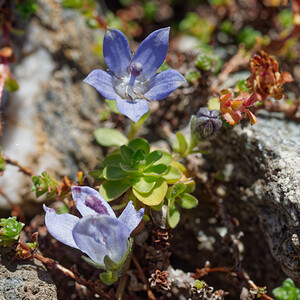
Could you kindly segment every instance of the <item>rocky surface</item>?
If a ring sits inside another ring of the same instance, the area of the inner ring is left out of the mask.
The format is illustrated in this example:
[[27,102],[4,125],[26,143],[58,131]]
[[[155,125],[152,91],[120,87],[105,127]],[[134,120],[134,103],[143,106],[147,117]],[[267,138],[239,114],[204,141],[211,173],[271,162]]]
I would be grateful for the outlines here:
[[[210,158],[216,170],[221,170],[225,176],[226,196],[224,204],[233,216],[237,217],[241,224],[245,228],[253,226],[253,219],[258,218],[264,235],[272,254],[279,263],[286,274],[299,282],[300,276],[300,245],[299,241],[300,235],[299,223],[300,217],[300,125],[293,122],[282,119],[280,114],[272,118],[262,111],[256,125],[252,126],[248,125],[244,126],[240,124],[232,128],[224,129],[213,142],[212,152]],[[258,240],[257,249],[259,246],[260,240]]]
[[[101,107],[101,103],[99,95],[94,89],[82,82],[88,73],[92,70],[103,65],[103,61],[93,53],[93,47],[97,39],[101,38],[103,31],[89,28],[83,15],[74,10],[63,9],[60,3],[54,0],[49,1],[39,0],[39,8],[36,15],[32,17],[27,27],[22,49],[19,54],[19,60],[14,69],[14,74],[20,84],[20,89],[11,95],[3,112],[4,126],[0,142],[3,150],[7,156],[18,161],[22,164],[31,168],[38,174],[46,170],[52,172],[59,179],[62,175],[67,175],[74,179],[78,170],[85,171],[94,167],[97,163],[97,156],[101,155],[100,148],[93,142],[93,132],[100,124],[98,117]],[[11,203],[21,203],[25,200],[35,200],[34,194],[29,192],[32,184],[30,179],[18,172],[17,168],[8,166],[4,176],[0,178],[0,184],[5,194],[9,196]],[[0,197],[0,207],[9,206],[5,198]]]
[[34,260],[33,262],[29,261],[21,261],[11,262],[15,252],[9,247],[6,248],[0,247],[0,299],[11,300],[53,300],[57,299],[56,287],[46,269],[41,262]]

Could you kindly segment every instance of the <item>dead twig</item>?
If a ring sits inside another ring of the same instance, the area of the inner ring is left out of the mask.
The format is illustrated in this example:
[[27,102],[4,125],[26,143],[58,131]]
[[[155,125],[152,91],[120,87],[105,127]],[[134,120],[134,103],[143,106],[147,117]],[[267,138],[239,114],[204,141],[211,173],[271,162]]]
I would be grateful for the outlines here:
[[28,167],[23,166],[17,161],[11,159],[6,155],[5,155],[2,151],[1,156],[5,161],[8,164],[10,164],[18,167],[20,171],[26,175],[33,176],[36,174]]
[[[99,295],[103,299],[111,300],[113,298],[100,288],[93,282],[87,280],[82,277],[76,272],[74,272],[64,267],[52,259],[43,256],[37,253],[38,246],[34,248],[30,248],[25,242],[21,241],[17,247],[17,251],[16,255],[13,260],[20,260],[36,258],[49,268],[58,270],[64,274],[64,275],[73,279],[78,283],[87,287],[91,291]],[[33,240],[37,242],[37,233],[33,235]]]
[[152,291],[151,290],[147,279],[138,261],[134,255],[132,255],[132,259],[139,272],[141,278],[143,282],[147,287],[147,289],[148,299],[152,300],[156,300],[156,299]]

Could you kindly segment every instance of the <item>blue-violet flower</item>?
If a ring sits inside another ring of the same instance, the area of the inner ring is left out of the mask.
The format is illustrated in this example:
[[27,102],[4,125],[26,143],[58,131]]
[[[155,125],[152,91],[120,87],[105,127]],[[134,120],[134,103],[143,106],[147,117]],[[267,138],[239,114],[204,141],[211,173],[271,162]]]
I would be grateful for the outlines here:
[[147,101],[156,100],[160,100],[166,97],[187,80],[176,70],[169,69],[159,73],[156,72],[166,58],[169,42],[169,36],[170,28],[162,28],[151,33],[140,45],[134,55],[131,54],[129,45],[126,38],[122,32],[116,29],[108,27],[104,37],[103,46],[103,53],[105,61],[109,69],[108,72],[97,69],[92,71],[84,81],[95,88],[100,94],[109,100],[116,100],[118,111],[126,116],[136,123],[149,109]]
[[[97,191],[89,187],[76,186],[72,188],[72,195],[78,210],[81,213],[82,219],[70,214],[56,214],[54,209],[43,206],[46,212],[45,221],[46,226],[50,234],[59,241],[67,245],[80,250],[90,256],[86,260],[98,267],[110,271],[117,271],[123,264],[118,266],[117,263],[125,261],[126,257],[131,249],[128,249],[128,240],[132,231],[139,225],[144,213],[144,208],[136,212],[131,200],[118,219],[110,206]],[[107,261],[114,269],[110,270],[107,266]]]

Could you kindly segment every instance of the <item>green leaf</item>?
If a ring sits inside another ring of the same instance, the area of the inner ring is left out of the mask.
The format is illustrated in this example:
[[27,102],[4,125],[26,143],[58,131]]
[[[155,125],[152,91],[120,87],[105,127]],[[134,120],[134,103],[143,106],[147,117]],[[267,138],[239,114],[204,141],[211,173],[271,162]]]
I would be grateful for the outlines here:
[[161,158],[155,162],[154,161],[154,165],[160,164],[164,164],[168,166],[172,161],[172,155],[164,151],[163,150],[163,154]]
[[95,170],[89,171],[88,175],[89,174],[94,180],[97,180],[104,177],[102,177],[103,171],[103,169],[97,169],[99,170]]
[[132,167],[129,167],[129,166],[122,163],[120,163],[120,168],[125,172],[130,174],[127,175],[131,174],[129,175],[133,176],[133,174],[139,175],[139,170],[136,166]]
[[[0,158],[0,172],[3,172],[5,169],[5,161],[3,157],[1,155]],[[1,147],[0,150],[1,152]]]
[[4,246],[5,247],[17,241],[19,237],[20,233],[23,228],[25,224],[17,221],[15,217],[10,217],[6,219],[4,218],[3,217],[0,221],[0,226],[2,226],[2,228],[0,232],[0,245]]
[[135,178],[132,180],[131,181],[133,188],[137,191],[141,193],[147,193],[151,191],[155,185],[156,182],[150,177],[142,177],[138,178]]
[[276,288],[272,291],[277,300],[299,300],[300,298],[300,291],[295,285],[292,279],[288,278],[283,282],[283,283],[281,287],[278,287]]
[[62,3],[63,6],[67,8],[78,9],[82,8],[84,3],[84,0],[63,0]]
[[132,162],[132,157],[134,153],[132,149],[131,149],[127,146],[126,145],[122,145],[120,148],[120,152],[123,159],[125,163],[129,166],[131,166],[131,165],[133,161]]
[[163,152],[160,150],[156,150],[152,152],[146,157],[146,166],[150,166],[157,161],[163,156]]
[[182,193],[178,199],[177,198],[176,203],[180,205],[182,207],[186,209],[190,209],[196,207],[198,204],[198,200],[193,196],[187,193]]
[[180,214],[177,208],[174,206],[173,208],[171,207],[168,208],[167,221],[169,225],[171,228],[175,228],[179,222],[180,218]]
[[104,260],[105,270],[114,271],[119,271],[120,267],[120,265],[119,264],[114,262],[115,261],[112,261],[108,255],[105,255]]
[[123,179],[121,180],[112,181],[108,180],[104,181],[100,187],[99,191],[102,197],[108,202],[113,200],[119,197],[131,187],[131,185],[128,179]]
[[200,71],[196,70],[189,70],[185,75],[185,77],[187,81],[192,83],[196,83],[196,81],[200,78],[201,74]]
[[18,90],[19,88],[19,86],[17,82],[14,78],[10,77],[7,77],[5,81],[5,85],[4,87],[6,91],[10,92],[14,92]]
[[164,201],[160,201],[162,202],[157,205],[151,206],[151,208],[157,211],[161,211],[161,210],[163,206],[165,201],[163,200]]
[[108,271],[110,272],[102,273],[101,272],[100,277],[101,281],[107,285],[111,285],[112,284],[118,280],[118,272],[116,271],[112,271],[114,272]]
[[134,163],[144,161],[145,159],[145,153],[143,149],[140,149],[136,151],[133,156],[132,159]]
[[129,142],[128,147],[132,149],[135,152],[140,149],[144,150],[144,152],[147,156],[150,151],[150,147],[149,144],[146,140],[141,138],[137,138]]
[[168,184],[173,184],[175,183],[182,178],[182,172],[177,168],[173,166],[169,166],[167,172],[161,177],[165,179]]
[[186,187],[185,187],[184,183],[180,182],[178,182],[173,185],[169,187],[167,192],[166,197],[169,201],[169,205],[167,206],[173,206],[174,201],[173,200],[179,195],[184,192]]
[[122,114],[118,111],[117,106],[116,100],[111,100],[105,99],[107,105],[110,110],[115,113],[120,114]]
[[104,162],[105,166],[119,166],[120,163],[124,161],[123,160],[120,154],[113,154],[106,156],[103,162]]
[[126,136],[118,130],[109,128],[99,128],[94,131],[94,136],[96,140],[100,145],[108,147],[113,146],[121,146],[128,143],[128,140]]
[[59,183],[56,180],[52,174],[48,174],[47,172],[42,172],[41,176],[34,176],[32,177],[32,181],[34,185],[31,190],[36,192],[36,197],[38,197],[46,193],[47,193],[47,198],[50,198],[56,194],[57,187]]
[[133,190],[134,195],[138,198],[138,200],[145,204],[145,205],[152,206],[160,204],[163,200],[166,194],[167,190],[168,187],[166,182],[161,180],[157,182],[156,183],[154,187],[150,192],[146,193],[141,193],[134,189]]
[[103,173],[104,178],[110,180],[117,180],[122,179],[128,175],[119,167],[113,166],[109,166],[104,168]]
[[159,164],[157,165],[153,165],[148,168],[146,168],[143,172],[144,175],[147,176],[155,176],[164,174],[167,170],[169,168],[165,165],[163,164]]
[[186,152],[188,144],[185,137],[184,136],[181,132],[177,132],[176,135],[176,137],[173,145],[174,153],[178,153],[182,155]]
[[187,180],[189,181],[184,181],[185,187],[186,185],[185,193],[190,193],[194,191],[195,187],[195,181],[193,180]]

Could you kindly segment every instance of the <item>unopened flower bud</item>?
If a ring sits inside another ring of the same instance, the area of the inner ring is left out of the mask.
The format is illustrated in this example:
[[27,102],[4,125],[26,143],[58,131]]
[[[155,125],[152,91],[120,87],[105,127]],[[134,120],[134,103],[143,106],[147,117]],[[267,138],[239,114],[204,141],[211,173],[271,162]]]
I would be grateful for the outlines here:
[[210,138],[215,135],[218,130],[222,127],[222,122],[219,118],[219,113],[216,109],[211,111],[207,108],[201,108],[195,117],[195,115],[194,114],[191,118],[191,122],[190,124],[192,133],[199,139],[201,140],[205,140]]

